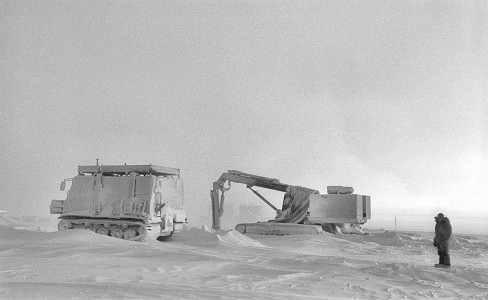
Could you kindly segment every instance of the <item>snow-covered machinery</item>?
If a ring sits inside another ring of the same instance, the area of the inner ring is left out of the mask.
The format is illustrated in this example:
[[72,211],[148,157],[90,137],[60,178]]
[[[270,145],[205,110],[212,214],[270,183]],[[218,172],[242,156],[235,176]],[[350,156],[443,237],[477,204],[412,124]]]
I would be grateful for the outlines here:
[[98,160],[96,165],[78,166],[78,175],[73,178],[65,179],[61,184],[61,190],[65,191],[67,181],[72,183],[65,200],[52,200],[50,208],[51,214],[60,214],[58,226],[58,230],[77,229],[89,229],[101,234],[129,240],[141,240],[146,237],[163,240],[180,231],[187,222],[187,218],[183,205],[183,186],[179,169],[152,165],[98,165]]
[[[274,235],[305,234],[318,234],[324,231],[335,233],[339,231],[346,233],[361,233],[361,225],[371,218],[371,205],[369,196],[354,194],[353,187],[331,186],[327,187],[327,194],[320,194],[317,190],[280,183],[277,179],[264,177],[233,170],[229,170],[227,173],[223,173],[218,180],[214,182],[211,192],[212,210],[213,221],[212,225],[213,229],[220,229],[221,225],[220,219],[223,215],[224,209],[224,193],[231,188],[231,182],[246,184],[249,189],[276,212],[275,219],[264,222],[236,224],[235,229],[241,233],[269,234]],[[252,187],[259,187],[284,192],[284,196],[281,210],[276,207]]]

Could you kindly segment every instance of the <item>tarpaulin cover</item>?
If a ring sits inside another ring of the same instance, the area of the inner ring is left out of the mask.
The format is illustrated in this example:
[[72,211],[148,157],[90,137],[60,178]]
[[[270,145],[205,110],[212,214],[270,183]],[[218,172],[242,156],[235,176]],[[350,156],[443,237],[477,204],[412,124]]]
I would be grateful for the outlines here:
[[298,186],[288,186],[284,197],[283,206],[283,210],[278,212],[276,218],[269,222],[292,223],[299,223],[307,216],[307,212],[309,207],[309,195],[314,194],[320,193],[316,190],[315,190]]

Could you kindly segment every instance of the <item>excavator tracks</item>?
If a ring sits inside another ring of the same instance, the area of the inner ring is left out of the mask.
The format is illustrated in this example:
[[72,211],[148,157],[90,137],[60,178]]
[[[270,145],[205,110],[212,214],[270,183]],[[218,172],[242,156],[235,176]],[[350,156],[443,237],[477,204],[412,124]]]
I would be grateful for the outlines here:
[[235,229],[239,232],[243,234],[252,234],[275,235],[293,235],[298,234],[317,235],[323,233],[322,226],[318,225],[311,225],[297,224],[287,223],[265,222],[260,222],[256,223],[243,223],[236,225]]

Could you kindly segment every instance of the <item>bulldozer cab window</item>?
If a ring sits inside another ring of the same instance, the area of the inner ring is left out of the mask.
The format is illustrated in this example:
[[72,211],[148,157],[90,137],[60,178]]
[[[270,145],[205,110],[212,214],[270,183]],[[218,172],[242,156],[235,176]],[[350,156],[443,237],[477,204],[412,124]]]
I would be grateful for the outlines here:
[[69,191],[69,194],[76,195],[87,195],[93,193],[94,176],[78,176],[73,179],[71,187]]

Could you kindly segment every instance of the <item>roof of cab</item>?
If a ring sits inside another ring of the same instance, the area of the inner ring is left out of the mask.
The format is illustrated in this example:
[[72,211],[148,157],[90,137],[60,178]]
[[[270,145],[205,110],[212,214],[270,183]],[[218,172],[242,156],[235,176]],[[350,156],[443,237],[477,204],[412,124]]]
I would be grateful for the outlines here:
[[135,172],[140,174],[160,176],[174,175],[179,176],[180,174],[180,170],[175,168],[166,167],[150,164],[148,165],[100,165],[82,166],[78,166],[78,170],[79,174],[84,174],[86,173],[91,174],[100,173],[107,174],[127,175],[131,173],[131,172]]

